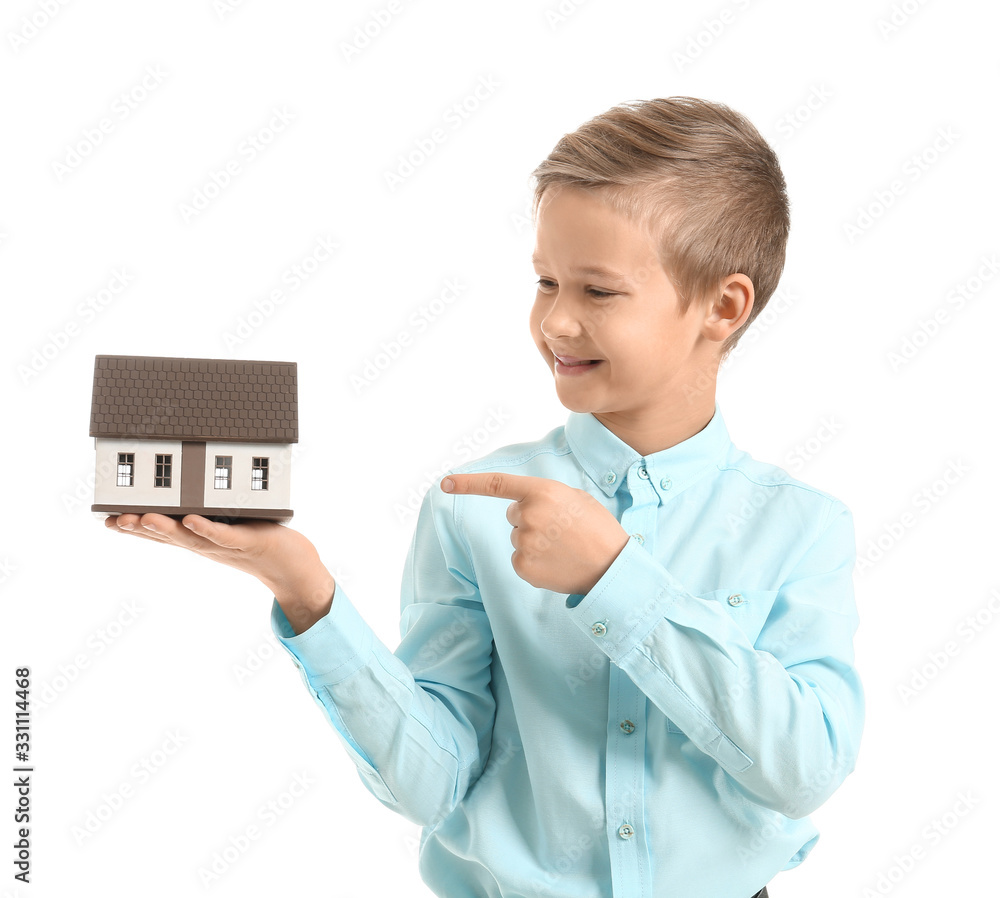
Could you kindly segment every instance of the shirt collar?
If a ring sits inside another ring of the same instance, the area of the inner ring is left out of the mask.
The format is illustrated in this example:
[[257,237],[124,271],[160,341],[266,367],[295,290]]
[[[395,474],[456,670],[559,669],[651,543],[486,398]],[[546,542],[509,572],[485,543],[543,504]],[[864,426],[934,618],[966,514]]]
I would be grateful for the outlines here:
[[571,449],[590,478],[611,498],[630,476],[649,481],[662,500],[680,491],[716,466],[732,445],[720,408],[716,401],[714,416],[701,431],[671,447],[643,457],[609,430],[591,413],[571,412],[565,426],[565,436]]

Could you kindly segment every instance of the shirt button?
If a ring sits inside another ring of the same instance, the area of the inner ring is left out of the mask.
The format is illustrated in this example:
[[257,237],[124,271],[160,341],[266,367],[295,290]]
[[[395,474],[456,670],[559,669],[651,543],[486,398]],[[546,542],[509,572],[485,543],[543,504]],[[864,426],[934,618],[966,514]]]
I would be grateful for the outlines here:
[[671,478],[663,478],[660,482],[660,486],[662,490],[667,490],[671,489],[672,483]]
[[633,827],[627,823],[623,823],[618,829],[618,835],[623,839],[629,839],[633,837],[634,833]]
[[635,729],[635,725],[629,720],[625,720],[620,723],[620,728],[627,736],[633,733]]
[[649,474],[646,467],[643,466],[638,469],[638,475],[640,478],[648,480],[649,478]]
[[597,637],[601,637],[605,636],[607,631],[606,622],[600,621],[594,623],[591,628],[593,634]]
[[734,594],[729,596],[727,600],[730,605],[735,607],[741,604],[745,601],[741,594]]
[[605,482],[610,485],[615,483],[617,479],[617,475],[612,471],[608,471],[604,478]]
[[644,536],[640,533],[634,533],[630,536],[637,540],[640,545],[644,544]]

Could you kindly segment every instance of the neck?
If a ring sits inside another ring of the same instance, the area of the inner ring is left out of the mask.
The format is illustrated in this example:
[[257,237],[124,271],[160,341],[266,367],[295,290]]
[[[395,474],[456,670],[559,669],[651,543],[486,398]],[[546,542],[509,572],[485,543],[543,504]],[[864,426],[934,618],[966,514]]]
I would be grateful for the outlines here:
[[679,444],[704,429],[712,419],[715,409],[715,389],[705,389],[703,394],[695,397],[680,396],[665,400],[654,408],[638,409],[612,413],[594,412],[594,416],[610,431],[639,454],[645,457]]

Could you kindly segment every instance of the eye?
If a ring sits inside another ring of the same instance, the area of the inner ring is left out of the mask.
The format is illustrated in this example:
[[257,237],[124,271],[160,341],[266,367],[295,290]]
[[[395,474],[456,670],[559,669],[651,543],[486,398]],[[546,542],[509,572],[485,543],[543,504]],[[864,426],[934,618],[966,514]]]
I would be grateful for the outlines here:
[[[586,290],[592,297],[601,299],[616,295],[615,293],[600,290],[596,288],[591,287]],[[554,281],[544,278],[539,278],[537,283],[540,288],[547,289],[551,289],[557,286]]]

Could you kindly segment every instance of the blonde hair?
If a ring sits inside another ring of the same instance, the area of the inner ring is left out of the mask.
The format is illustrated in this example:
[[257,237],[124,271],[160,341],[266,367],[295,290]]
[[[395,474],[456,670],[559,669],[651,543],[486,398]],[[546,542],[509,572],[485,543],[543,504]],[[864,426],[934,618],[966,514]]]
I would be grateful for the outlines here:
[[743,273],[754,283],[754,304],[748,320],[722,344],[720,358],[725,358],[774,293],[783,268],[790,221],[786,184],[775,153],[748,119],[724,105],[686,96],[621,103],[562,136],[546,159],[530,174],[535,183],[532,213],[535,223],[543,194],[559,186],[598,192],[610,207],[647,230],[657,246],[659,260],[677,289],[682,313],[696,300],[712,295],[721,279],[732,273]]

